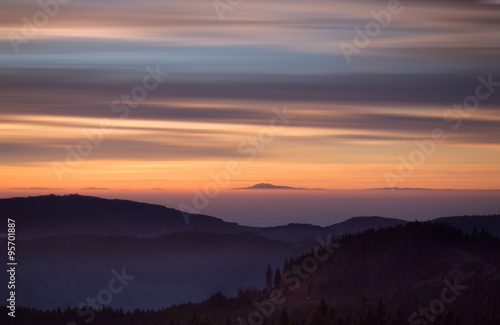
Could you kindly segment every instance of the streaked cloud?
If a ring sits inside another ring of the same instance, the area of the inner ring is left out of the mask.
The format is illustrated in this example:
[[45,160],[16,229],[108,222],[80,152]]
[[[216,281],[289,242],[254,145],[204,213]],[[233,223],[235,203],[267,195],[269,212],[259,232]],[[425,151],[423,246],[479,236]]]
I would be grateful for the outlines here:
[[[471,187],[470,180],[475,177],[483,187],[494,187],[492,176],[499,174],[500,96],[496,92],[455,131],[443,121],[443,113],[475,90],[478,76],[491,73],[500,81],[499,7],[482,2],[400,1],[405,9],[348,65],[339,47],[340,42],[352,42],[355,28],[373,19],[369,11],[385,9],[387,1],[246,1],[220,22],[210,1],[120,1],[73,1],[65,5],[28,43],[20,45],[20,54],[13,53],[7,34],[22,32],[22,17],[31,17],[40,7],[30,0],[6,4],[0,15],[0,157],[0,173],[8,188],[59,188],[50,166],[53,161],[65,161],[68,149],[86,139],[84,133],[97,129],[102,119],[112,121],[114,127],[71,176],[64,187],[75,189],[130,188],[127,180],[144,181],[143,189],[166,188],[159,179],[172,180],[172,187],[191,186],[205,179],[210,168],[216,169],[229,160],[241,160],[245,167],[244,183],[259,183],[266,174],[273,182],[311,188],[325,187],[325,179],[342,188],[386,187],[382,171],[398,164],[397,157],[412,150],[415,139],[426,139],[434,128],[447,128],[448,140],[420,171],[413,187],[426,187],[437,178],[448,187]],[[238,145],[268,125],[273,108],[285,106],[297,116],[252,163],[246,162],[238,151]],[[158,64],[170,75],[124,120],[111,110],[111,103],[142,81],[145,66]]]
[[80,189],[81,190],[109,190],[109,188],[104,188],[92,187],[89,187]]
[[47,190],[54,191],[63,190],[65,189],[59,188],[54,188],[36,187],[28,187],[30,188],[25,187],[21,187],[19,188],[9,188],[9,190],[45,190],[43,191]]

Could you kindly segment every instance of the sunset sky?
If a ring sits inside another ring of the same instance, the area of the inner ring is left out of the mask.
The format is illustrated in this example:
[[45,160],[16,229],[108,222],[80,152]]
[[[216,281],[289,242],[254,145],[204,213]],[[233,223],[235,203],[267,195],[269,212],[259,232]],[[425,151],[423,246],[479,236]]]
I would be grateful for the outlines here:
[[[399,174],[401,158],[408,160],[418,147],[414,140],[429,141],[435,128],[443,131],[447,141],[437,142],[411,175],[400,178],[397,187],[419,187],[437,189],[500,189],[500,87],[480,90],[489,97],[479,101],[478,108],[462,116],[452,110],[454,104],[462,105],[468,96],[474,96],[481,78],[500,82],[500,6],[492,2],[400,1],[399,10],[370,42],[347,60],[340,44],[354,45],[355,31],[374,19],[370,11],[389,10],[387,1],[280,1],[246,0],[226,11],[222,22],[211,1],[156,1],[66,0],[50,8],[53,17],[36,29],[25,24],[43,16],[37,0],[4,2],[0,15],[0,195],[4,197],[43,193],[75,193],[87,188],[104,188],[115,193],[132,191],[145,195],[154,188],[169,191],[190,191],[211,182],[211,173],[226,171],[228,162],[236,163],[240,170],[222,190],[264,182],[297,187],[339,189],[388,188],[387,173]],[[77,163],[67,161],[68,152],[75,152],[90,136],[94,141]],[[145,96],[128,109],[123,96]],[[147,75],[151,91],[139,92]],[[277,111],[288,114],[287,124],[275,116]],[[149,73],[159,69],[156,79]],[[257,139],[253,146],[248,137]],[[273,120],[277,127],[268,127]]]

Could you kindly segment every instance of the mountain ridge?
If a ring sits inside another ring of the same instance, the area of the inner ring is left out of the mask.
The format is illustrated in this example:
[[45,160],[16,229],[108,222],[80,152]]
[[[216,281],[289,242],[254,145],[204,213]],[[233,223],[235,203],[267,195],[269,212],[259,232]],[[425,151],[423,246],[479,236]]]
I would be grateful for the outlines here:
[[[60,196],[52,194],[49,195],[0,199],[0,209],[4,218],[11,217],[23,222],[24,226],[18,234],[18,239],[31,239],[49,236],[102,234],[138,237],[155,237],[172,233],[189,231],[219,233],[237,233],[248,232],[300,246],[314,243],[314,239],[319,236],[331,235],[338,236],[348,233],[360,232],[370,228],[379,228],[407,224],[405,220],[378,216],[356,217],[349,218],[341,222],[326,226],[292,223],[269,227],[246,226],[211,216],[200,214],[190,215],[190,223],[186,224],[182,211],[160,205],[120,199],[111,199],[73,194]],[[500,219],[497,214],[490,216],[467,216],[445,217],[433,219],[434,222],[450,223],[468,233],[472,232],[475,224],[478,231],[483,228],[500,237]]]
[[295,187],[279,185],[275,185],[270,183],[259,183],[252,186],[240,188],[232,188],[232,190],[324,190],[326,189],[318,188],[314,188],[310,189],[310,188]]

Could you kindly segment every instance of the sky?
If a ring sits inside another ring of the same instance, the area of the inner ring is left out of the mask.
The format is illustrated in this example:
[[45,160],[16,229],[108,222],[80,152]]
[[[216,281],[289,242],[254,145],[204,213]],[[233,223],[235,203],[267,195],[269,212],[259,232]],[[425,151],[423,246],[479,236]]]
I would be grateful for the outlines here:
[[[183,202],[193,207],[197,190],[213,201],[222,193],[231,198],[231,188],[246,187],[263,182],[287,186],[336,190],[355,190],[392,187],[465,190],[478,189],[500,189],[500,36],[499,1],[271,1],[255,0],[207,1],[66,0],[41,2],[21,0],[4,3],[0,17],[0,197],[73,193],[124,197],[175,206]],[[231,218],[227,209],[235,208],[231,200],[212,211],[215,202],[201,209]],[[166,197],[185,196],[171,202],[159,198],[158,190]],[[332,195],[320,191],[317,197]]]

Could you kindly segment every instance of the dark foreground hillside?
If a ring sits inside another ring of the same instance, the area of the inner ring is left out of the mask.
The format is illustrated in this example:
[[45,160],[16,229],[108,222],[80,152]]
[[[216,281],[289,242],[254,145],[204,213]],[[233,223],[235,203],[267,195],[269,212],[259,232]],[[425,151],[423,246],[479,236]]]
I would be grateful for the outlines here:
[[[110,306],[132,310],[136,308],[150,308],[155,309],[187,301],[199,302],[220,290],[225,294],[235,296],[239,287],[260,285],[260,274],[265,271],[267,265],[277,263],[289,256],[298,255],[297,250],[284,243],[270,240],[264,237],[248,233],[222,234],[182,232],[151,238],[140,238],[120,236],[85,235],[49,237],[26,241],[18,241],[16,245],[16,256],[18,260],[16,293],[18,297],[18,303],[26,307],[45,309],[64,308],[68,306],[77,306],[83,302],[88,306],[87,297],[97,299],[96,306]],[[108,288],[111,280],[113,288],[120,288],[121,278],[125,278],[126,286],[110,298],[105,295],[97,296],[101,290],[112,290]],[[7,272],[3,272],[0,276],[1,283],[8,283]]]
[[[45,311],[19,308],[16,312],[16,324],[121,324],[125,325],[186,324],[193,325],[218,324],[337,325],[396,325],[403,324],[470,325],[487,325],[500,324],[500,313],[497,309],[500,304],[500,240],[484,231],[474,231],[469,235],[449,225],[427,222],[416,222],[404,225],[343,236],[333,244],[325,237],[316,249],[305,255],[284,261],[278,272],[274,266],[269,274],[262,273],[262,289],[241,289],[236,297],[228,298],[219,292],[201,303],[186,303],[157,310],[137,310],[129,312],[106,308],[100,311],[71,309]],[[6,315],[8,311],[3,306],[0,310],[0,323],[10,325],[14,321]]]

